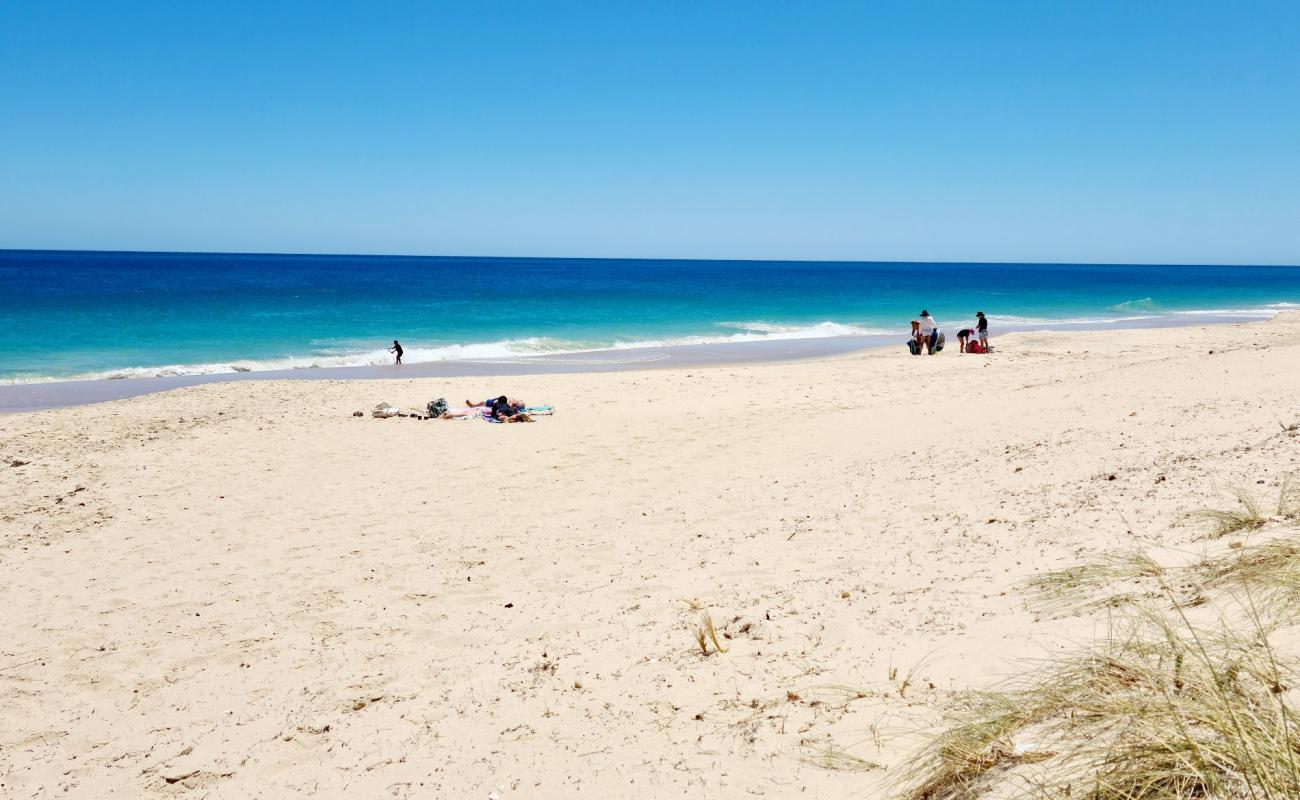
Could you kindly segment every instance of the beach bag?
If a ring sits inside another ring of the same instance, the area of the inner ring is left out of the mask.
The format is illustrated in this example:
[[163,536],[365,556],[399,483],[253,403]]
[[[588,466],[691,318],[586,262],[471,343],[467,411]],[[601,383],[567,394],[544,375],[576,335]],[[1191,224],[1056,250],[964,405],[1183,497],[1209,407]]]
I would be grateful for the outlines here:
[[385,402],[381,402],[375,406],[372,412],[373,418],[387,418],[401,415],[401,409],[391,406]]
[[907,343],[910,353],[915,356],[920,354],[921,350],[921,344],[915,339],[910,339]]
[[448,402],[443,398],[439,398],[431,401],[427,404],[427,411],[429,416],[437,418],[440,417],[449,410]]
[[942,351],[945,343],[945,335],[941,332],[937,332],[935,343],[932,349],[936,352]]
[[967,352],[969,353],[982,354],[986,352],[985,348],[975,339],[967,344]]

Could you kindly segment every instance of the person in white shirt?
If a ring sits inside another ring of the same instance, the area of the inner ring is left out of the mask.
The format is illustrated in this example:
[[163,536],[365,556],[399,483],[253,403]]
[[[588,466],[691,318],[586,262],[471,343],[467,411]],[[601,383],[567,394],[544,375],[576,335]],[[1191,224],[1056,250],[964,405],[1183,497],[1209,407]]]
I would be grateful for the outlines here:
[[938,327],[937,323],[927,310],[922,310],[919,322],[920,326],[921,342],[926,346],[927,354],[933,355],[938,335]]

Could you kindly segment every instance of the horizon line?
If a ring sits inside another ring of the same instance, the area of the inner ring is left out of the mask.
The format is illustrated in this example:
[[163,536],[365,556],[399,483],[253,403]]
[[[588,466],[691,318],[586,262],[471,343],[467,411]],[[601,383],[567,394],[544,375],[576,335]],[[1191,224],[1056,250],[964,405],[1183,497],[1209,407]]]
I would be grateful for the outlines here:
[[712,258],[616,256],[541,256],[392,253],[262,252],[232,250],[162,250],[67,248],[30,248],[0,247],[0,253],[114,254],[125,255],[242,256],[342,258],[462,259],[549,261],[650,261],[677,262],[839,264],[965,265],[976,266],[994,265],[1053,266],[1223,267],[1300,268],[1300,263],[1252,263],[1246,262],[1216,263],[1120,261],[976,261],[868,259],[760,258]]

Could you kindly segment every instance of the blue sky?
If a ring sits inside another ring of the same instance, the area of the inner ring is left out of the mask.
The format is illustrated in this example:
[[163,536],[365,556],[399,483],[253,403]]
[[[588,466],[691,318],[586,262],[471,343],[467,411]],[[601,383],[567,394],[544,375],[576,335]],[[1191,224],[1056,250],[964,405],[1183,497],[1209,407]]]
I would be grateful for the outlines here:
[[1300,263],[1300,2],[1104,2],[692,3],[460,3],[16,2],[0,3],[0,247],[566,256],[1247,263]]

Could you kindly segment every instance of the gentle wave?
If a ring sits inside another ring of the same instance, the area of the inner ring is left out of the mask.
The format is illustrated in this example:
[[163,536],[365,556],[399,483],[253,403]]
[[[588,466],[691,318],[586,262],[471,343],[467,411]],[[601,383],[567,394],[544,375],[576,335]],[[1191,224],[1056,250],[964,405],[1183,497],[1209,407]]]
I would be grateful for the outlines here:
[[1255,318],[1268,318],[1282,312],[1300,310],[1300,303],[1283,302],[1264,305],[1258,308],[1238,309],[1205,309],[1171,312],[1174,316],[1197,316]]
[[1154,310],[1156,306],[1151,297],[1147,297],[1123,302],[1110,306],[1109,310],[1120,312],[1145,311],[1149,312]]
[[[581,341],[536,337],[491,342],[435,346],[409,345],[404,348],[403,364],[457,361],[509,362],[541,356],[556,356],[690,345],[721,344],[890,333],[892,331],[828,322],[809,325],[788,325],[758,322],[718,322],[719,327],[738,328],[741,332],[724,335],[704,335],[645,340]],[[245,359],[223,362],[123,368],[66,376],[23,376],[0,381],[0,385],[77,380],[111,380],[150,377],[190,376],[341,367],[383,366],[393,364],[393,355],[386,348],[361,351],[256,360]],[[628,363],[628,358],[611,359],[609,363]],[[606,363],[583,358],[583,363]]]
[[891,329],[869,328],[856,325],[826,321],[810,325],[801,325],[778,323],[763,321],[751,321],[733,322],[728,321],[714,323],[716,327],[736,329],[749,334],[764,334],[761,338],[819,338],[835,336],[888,334],[897,332]]
[[1123,316],[1096,316],[1055,318],[988,314],[990,325],[997,327],[1055,326],[1066,325],[1112,325],[1118,323],[1141,321],[1162,318],[1160,314],[1131,315]]
[[[1283,302],[1250,308],[1219,309],[1165,310],[1157,312],[1117,315],[1055,318],[989,314],[990,325],[1009,327],[1077,325],[1109,325],[1158,319],[1206,317],[1252,319],[1262,320],[1270,318],[1281,312],[1300,310],[1300,304]],[[1129,303],[1123,303],[1110,308],[1116,309]],[[1135,311],[1140,310],[1130,306]]]

